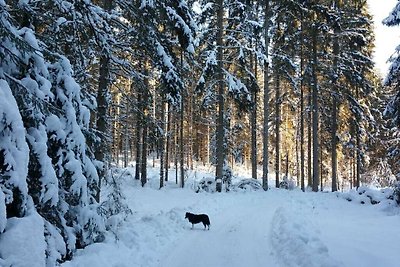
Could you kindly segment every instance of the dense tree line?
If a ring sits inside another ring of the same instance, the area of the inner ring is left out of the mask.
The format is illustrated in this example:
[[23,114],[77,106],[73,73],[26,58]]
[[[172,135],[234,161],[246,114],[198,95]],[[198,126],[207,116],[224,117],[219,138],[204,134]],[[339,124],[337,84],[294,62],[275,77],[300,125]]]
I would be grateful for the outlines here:
[[[111,199],[101,196],[102,184],[113,178],[108,173],[109,165],[135,163],[135,178],[144,186],[147,181],[147,165],[152,156],[160,161],[160,189],[171,177],[170,166],[175,164],[175,182],[184,187],[185,171],[197,164],[214,164],[217,192],[229,187],[232,168],[239,163],[250,167],[252,178],[262,178],[264,190],[268,190],[268,173],[275,173],[275,187],[286,187],[290,179],[294,179],[303,191],[308,187],[314,191],[323,190],[327,185],[332,192],[345,187],[358,187],[363,183],[391,184],[398,165],[398,93],[394,92],[397,84],[398,60],[396,55],[386,83],[395,94],[383,115],[389,93],[381,87],[371,59],[373,40],[372,21],[365,1],[329,0],[320,1],[228,0],[209,1],[179,0],[158,1],[92,0],[0,1],[0,212],[0,232],[4,231],[8,218],[27,216],[36,211],[44,220],[48,264],[69,259],[76,249],[103,240],[106,229],[105,219],[117,212]],[[396,18],[390,17],[384,22],[389,25],[397,24]]]

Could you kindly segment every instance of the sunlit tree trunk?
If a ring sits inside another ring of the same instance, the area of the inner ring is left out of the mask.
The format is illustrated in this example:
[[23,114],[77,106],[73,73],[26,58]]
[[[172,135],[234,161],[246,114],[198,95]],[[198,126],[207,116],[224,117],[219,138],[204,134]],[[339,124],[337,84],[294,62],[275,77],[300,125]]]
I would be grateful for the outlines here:
[[280,122],[281,118],[280,109],[281,105],[280,92],[280,79],[278,70],[278,66],[277,68],[275,78],[276,86],[275,90],[276,94],[275,99],[275,177],[275,184],[276,188],[279,188],[280,178],[279,180],[280,172]]
[[217,0],[216,3],[218,9],[217,14],[217,53],[218,75],[218,112],[216,132],[216,153],[217,159],[215,180],[216,178],[216,191],[221,193],[222,187],[223,170],[224,162],[224,153],[225,155],[224,146],[224,85],[223,62],[223,19],[224,13],[223,4],[223,0]]
[[179,141],[178,137],[179,133],[179,129],[177,121],[178,120],[177,115],[178,114],[174,114],[174,152],[174,156],[175,174],[175,181],[177,185],[178,183],[178,177],[179,173],[178,164],[179,150],[178,152]]
[[[337,191],[337,132],[337,107],[338,103],[337,98],[338,91],[337,93],[338,68],[339,46],[338,36],[339,32],[339,25],[334,25],[334,32],[333,55],[333,62],[334,76],[333,80],[332,105],[332,127],[331,140],[332,144],[331,153],[331,166],[332,170],[331,171],[332,175],[331,180],[332,178],[332,192]],[[336,0],[335,3],[337,10],[340,10],[339,2],[340,1]]]
[[308,110],[307,114],[308,118],[307,137],[308,142],[307,143],[307,165],[308,173],[307,171],[308,179],[308,187],[312,188],[312,183],[313,185],[312,178],[312,128],[312,99],[311,84],[309,84],[308,97]]
[[[257,89],[255,85],[254,84],[252,90],[251,94],[252,100],[253,105],[251,109],[251,114],[250,118],[251,122],[251,153],[252,173],[252,177],[253,179],[257,179],[257,130]],[[254,58],[252,54],[251,57],[251,65],[255,65],[250,68],[254,69],[255,77],[256,81],[257,79],[257,62]]]
[[165,119],[165,98],[163,94],[161,97],[161,117],[160,124],[161,122],[160,128],[161,126],[160,141],[160,187],[161,189],[164,185],[164,165],[166,165],[164,159],[164,151],[165,145],[164,143],[166,131],[165,126],[166,126]]
[[318,93],[317,70],[317,30],[316,25],[313,25],[312,42],[313,51],[312,52],[313,57],[312,72],[312,115],[313,113],[312,120],[312,129],[313,151],[313,174],[312,189],[315,193],[318,191],[319,179],[319,151],[318,128],[318,119],[319,121],[318,114]]
[[[361,148],[360,129],[360,121],[359,116],[360,115],[356,114],[355,128],[356,144],[356,174],[355,172],[356,177],[355,184],[356,188],[359,188],[361,184],[360,185],[361,167]],[[357,99],[361,99],[359,97],[359,89],[360,88],[356,87],[356,95]]]
[[193,92],[191,92],[188,97],[188,101],[187,102],[189,106],[188,119],[188,146],[189,144],[188,153],[188,166],[192,171],[193,169],[194,147],[193,128],[194,128],[193,115],[193,106],[194,108],[193,100],[194,102]]
[[[180,157],[179,155],[180,163],[180,184],[183,189],[184,187],[184,112],[185,96],[184,92],[181,92],[180,109],[180,114],[179,112],[180,117],[180,121],[179,140],[179,145],[180,151],[179,150]],[[181,69],[183,73],[183,50],[181,50],[180,59]]]
[[166,121],[167,119],[166,126],[166,139],[165,158],[165,181],[168,181],[168,176],[169,168],[170,162],[169,164],[170,159],[169,154],[170,156],[170,140],[171,132],[170,134],[171,128],[171,123],[170,125],[171,118],[171,114],[170,105],[167,103],[166,102],[167,108],[167,112]]
[[179,155],[180,163],[180,184],[183,189],[184,187],[184,97],[182,93],[181,97],[180,110],[180,120],[179,139],[179,145],[180,151],[179,150],[180,157]]
[[304,50],[303,52],[304,46],[304,24],[302,14],[301,12],[301,20],[300,43],[300,73],[301,77],[300,82],[300,171],[301,189],[304,193],[305,189],[305,161],[304,140],[304,115],[305,117],[304,108]]
[[135,179],[138,180],[140,179],[141,160],[142,136],[142,94],[141,90],[137,87],[137,96],[136,117],[136,127],[135,132],[136,138],[135,142],[136,150],[136,156],[135,175]]
[[268,151],[269,143],[269,130],[268,126],[269,116],[269,57],[268,53],[269,53],[268,47],[269,43],[269,0],[265,0],[264,12],[265,16],[264,27],[265,51],[265,58],[263,67],[264,77],[264,94],[263,101],[264,99],[263,108],[263,113],[264,117],[263,126],[263,174],[262,178],[263,182],[263,189],[268,191],[268,175],[269,155]]
[[149,75],[148,62],[146,62],[144,66],[144,71],[145,75],[144,84],[145,88],[143,89],[142,102],[143,111],[142,116],[142,140],[141,167],[141,185],[144,186],[147,182],[147,164],[148,142],[148,122],[149,110],[148,105],[149,97],[150,85],[148,77]]

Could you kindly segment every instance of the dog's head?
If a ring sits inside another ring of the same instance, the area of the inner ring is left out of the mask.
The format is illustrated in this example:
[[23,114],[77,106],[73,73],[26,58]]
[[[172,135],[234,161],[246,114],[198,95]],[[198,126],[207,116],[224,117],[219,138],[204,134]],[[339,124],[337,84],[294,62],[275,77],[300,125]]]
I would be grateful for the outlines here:
[[186,220],[190,215],[190,213],[188,212],[186,212],[185,217]]

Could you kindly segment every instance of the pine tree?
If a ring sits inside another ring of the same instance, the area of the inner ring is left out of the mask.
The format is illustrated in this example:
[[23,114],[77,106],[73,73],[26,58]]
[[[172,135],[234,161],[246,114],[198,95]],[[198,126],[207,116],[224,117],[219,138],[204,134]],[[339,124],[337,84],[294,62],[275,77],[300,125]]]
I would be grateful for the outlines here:
[[[4,18],[1,30],[5,33],[1,53],[3,73],[3,77],[7,82],[20,111],[14,114],[21,116],[26,133],[17,137],[25,139],[29,147],[28,161],[24,164],[21,156],[21,168],[26,168],[26,173],[20,172],[21,181],[28,181],[28,192],[39,214],[44,218],[46,235],[46,240],[49,244],[47,254],[49,255],[48,264],[53,265],[58,260],[69,258],[75,248],[85,246],[96,241],[104,230],[103,220],[97,213],[97,203],[94,198],[96,185],[98,181],[97,171],[89,155],[87,146],[83,131],[87,130],[89,122],[89,111],[82,103],[80,86],[75,81],[71,65],[65,57],[56,52],[50,52],[42,41],[37,39],[31,22],[38,18],[28,2],[19,4],[20,12],[15,13],[16,18],[23,17],[20,25],[14,26],[10,23],[11,19],[6,10],[4,3],[1,3],[1,11]],[[15,196],[19,203],[14,210],[19,212],[10,216],[22,216],[27,197]],[[63,238],[66,247],[52,247],[50,244],[57,243]],[[3,160],[11,167],[11,163],[8,153]],[[7,97],[7,103],[12,103],[6,87],[4,86]],[[7,47],[3,44],[13,45],[12,51]],[[25,191],[19,189],[19,195],[23,196]],[[11,123],[7,117],[7,123]]]
[[[251,66],[251,54],[261,55],[261,43],[254,40],[260,40],[262,25],[251,18],[256,16],[258,4],[252,5],[253,1],[221,1],[214,4],[209,1],[200,1],[202,9],[199,20],[203,23],[204,29],[200,34],[200,62],[204,62],[197,88],[197,92],[203,96],[203,104],[206,109],[216,105],[218,110],[216,131],[215,136],[216,144],[214,148],[216,159],[216,171],[217,191],[220,191],[224,169],[228,171],[228,157],[230,153],[229,140],[232,136],[232,129],[229,123],[231,117],[235,110],[241,112],[249,110],[251,105],[256,104],[251,102],[251,89],[258,90],[255,78],[254,70]],[[225,19],[225,11],[229,16]],[[215,27],[217,31],[209,31]],[[255,65],[255,57],[252,65]]]
[[[391,127],[395,133],[399,133],[400,117],[400,90],[397,89],[397,92],[395,91],[384,112],[384,116],[392,121]],[[393,88],[398,88],[399,81],[400,61],[400,47],[398,46],[396,50],[389,60],[391,63],[388,74],[384,82],[384,86],[389,86]],[[395,161],[394,165],[398,166],[400,162],[398,159],[398,155],[400,154],[400,150],[398,145],[399,141],[399,134],[395,134],[395,136],[388,150],[388,154],[391,159]],[[396,14],[400,11],[400,3],[397,3],[388,17],[383,20],[383,24],[390,26],[395,26],[400,24],[400,20]],[[397,170],[395,174],[398,181],[400,179],[400,175]]]

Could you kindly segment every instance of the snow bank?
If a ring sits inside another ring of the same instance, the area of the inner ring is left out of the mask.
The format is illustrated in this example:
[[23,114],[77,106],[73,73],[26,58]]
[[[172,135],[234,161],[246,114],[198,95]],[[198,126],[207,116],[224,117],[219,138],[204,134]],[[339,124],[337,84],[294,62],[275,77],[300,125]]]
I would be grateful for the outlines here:
[[306,220],[306,216],[297,211],[281,207],[276,210],[272,221],[271,232],[271,242],[277,256],[287,267],[338,267],[342,265],[330,256],[327,246],[320,240],[316,231],[314,231],[313,225],[310,221]]
[[82,250],[78,251],[72,262],[67,262],[62,265],[63,267],[106,266],[116,266],[120,267],[137,266],[159,266],[157,260],[161,251],[184,232],[181,230],[188,226],[183,219],[184,213],[183,209],[174,208],[166,212],[161,211],[156,215],[145,215],[138,218],[131,216],[118,230],[114,235],[108,235],[106,242],[93,244]]
[[336,195],[347,200],[347,201],[365,205],[377,205],[380,209],[385,210],[391,210],[398,206],[394,198],[394,190],[391,188],[385,188],[381,189],[372,187],[362,186],[357,189],[353,189],[347,192],[337,192]]
[[0,235],[0,254],[3,259],[0,259],[0,265],[3,267],[24,267],[28,266],[33,267],[41,267],[46,266],[45,257],[46,244],[44,234],[44,221],[36,212],[26,217],[20,218],[11,218],[7,220],[6,231]]

